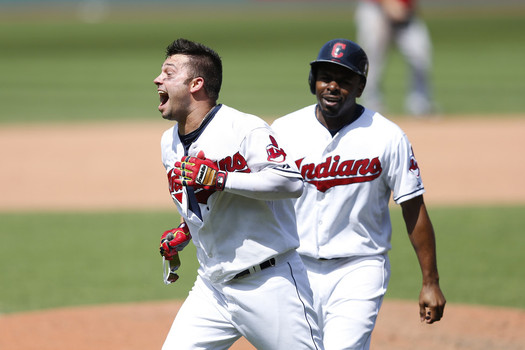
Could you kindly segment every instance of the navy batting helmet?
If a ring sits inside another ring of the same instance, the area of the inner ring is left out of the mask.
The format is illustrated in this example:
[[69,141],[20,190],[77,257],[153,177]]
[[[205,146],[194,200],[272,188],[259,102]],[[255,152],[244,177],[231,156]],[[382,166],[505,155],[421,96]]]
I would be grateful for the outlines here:
[[315,95],[316,69],[316,65],[325,62],[336,64],[346,68],[361,76],[366,85],[366,81],[368,70],[368,59],[366,54],[362,48],[358,44],[346,39],[336,39],[326,42],[319,52],[317,59],[310,63],[311,67],[309,78],[310,91]]

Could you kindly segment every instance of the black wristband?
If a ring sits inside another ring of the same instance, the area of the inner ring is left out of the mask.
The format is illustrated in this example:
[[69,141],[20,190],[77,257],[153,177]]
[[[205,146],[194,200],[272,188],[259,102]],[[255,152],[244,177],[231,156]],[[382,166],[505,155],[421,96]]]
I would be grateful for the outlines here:
[[219,191],[223,191],[224,189],[227,177],[227,172],[223,171],[218,171],[216,177],[216,189]]

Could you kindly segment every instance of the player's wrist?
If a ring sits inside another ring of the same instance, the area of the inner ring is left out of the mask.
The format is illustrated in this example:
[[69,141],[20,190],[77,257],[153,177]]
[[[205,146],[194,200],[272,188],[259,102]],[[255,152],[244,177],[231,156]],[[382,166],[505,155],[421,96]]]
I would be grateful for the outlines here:
[[218,191],[222,191],[224,190],[228,175],[229,174],[225,171],[218,170],[216,174],[215,185],[215,186]]

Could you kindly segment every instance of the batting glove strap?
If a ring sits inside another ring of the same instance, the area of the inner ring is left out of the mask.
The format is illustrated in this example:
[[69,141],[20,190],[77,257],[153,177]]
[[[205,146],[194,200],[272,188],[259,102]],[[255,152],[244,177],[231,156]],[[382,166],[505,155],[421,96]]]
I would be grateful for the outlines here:
[[218,168],[213,164],[208,164],[201,162],[197,173],[195,179],[195,183],[204,187],[215,186],[217,177]]
[[226,182],[228,173],[224,171],[218,171],[216,175],[216,177],[215,186],[218,191],[223,191],[225,187]]

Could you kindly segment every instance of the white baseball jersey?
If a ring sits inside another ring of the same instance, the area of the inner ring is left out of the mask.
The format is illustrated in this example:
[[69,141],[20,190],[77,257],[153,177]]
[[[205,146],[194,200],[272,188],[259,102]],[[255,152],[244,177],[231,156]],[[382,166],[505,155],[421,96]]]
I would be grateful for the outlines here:
[[[289,198],[279,199],[290,195],[284,192],[279,193],[277,184],[280,179],[294,177],[300,179],[301,177],[293,161],[289,161],[284,152],[275,141],[274,134],[266,122],[255,116],[242,113],[225,105],[219,105],[214,111],[214,115],[203,121],[204,126],[197,130],[198,135],[186,152],[176,125],[163,134],[161,142],[163,163],[167,171],[171,195],[181,214],[188,226],[197,249],[197,257],[200,264],[199,275],[215,283],[227,281],[238,273],[277,255],[296,248],[299,244],[292,200]],[[228,172],[225,191],[202,190],[195,190],[174,183],[173,166],[185,155],[195,156],[202,150],[207,158],[217,162],[220,169]],[[269,182],[275,188],[274,193],[267,194],[257,192],[257,188]],[[193,137],[191,133],[183,137]],[[266,199],[265,195],[272,198]]]
[[[300,349],[323,350],[316,314],[313,308],[313,296],[304,265],[296,250],[299,244],[292,197],[301,195],[304,183],[296,167],[279,146],[270,127],[262,120],[254,116],[245,114],[224,105],[218,105],[212,110],[197,130],[181,137],[175,127],[165,132],[162,138],[162,158],[168,174],[171,195],[190,230],[200,264],[199,276],[174,321],[163,346],[162,350],[227,349],[242,335],[259,350],[286,349]],[[217,162],[219,168],[228,172],[224,191],[199,190],[174,184],[173,166],[185,155],[195,156],[202,150],[207,158]]]
[[276,120],[272,126],[279,136],[283,147],[295,161],[306,183],[303,195],[295,201],[295,206],[301,245],[298,250],[300,254],[316,258],[335,258],[353,256],[367,256],[385,254],[391,247],[391,226],[388,204],[391,193],[395,202],[400,203],[424,193],[424,189],[411,145],[403,131],[395,124],[378,113],[368,109],[355,121],[339,130],[334,136],[317,120],[315,113],[315,105],[311,105]]

